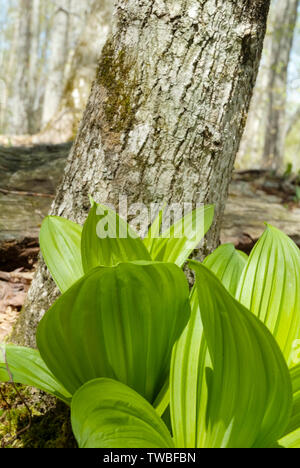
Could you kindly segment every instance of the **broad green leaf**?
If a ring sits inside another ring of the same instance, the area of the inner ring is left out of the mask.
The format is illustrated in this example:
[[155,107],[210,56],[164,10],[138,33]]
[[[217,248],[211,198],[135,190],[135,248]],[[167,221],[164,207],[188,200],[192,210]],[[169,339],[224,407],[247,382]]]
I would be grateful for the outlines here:
[[152,406],[141,396],[133,390],[122,383],[109,379],[102,378],[91,381],[80,388],[73,397],[71,409],[71,418],[73,431],[80,448],[170,448],[174,447],[169,431]]
[[160,237],[160,231],[162,223],[163,218],[163,214],[165,207],[163,207],[159,212],[157,216],[150,227],[146,236],[143,241],[148,251],[151,252],[154,243],[156,239]]
[[76,282],[79,278],[83,276],[83,271],[81,257],[81,239],[82,227],[79,225],[61,217],[49,216],[44,219],[42,224],[39,236],[41,251],[46,264],[53,278],[62,293]]
[[71,412],[72,428],[77,441],[80,448],[170,448],[174,447],[169,431],[154,409],[143,397],[127,386],[114,380],[102,378],[90,381],[80,388],[75,394],[72,400]]
[[290,372],[293,390],[293,405],[292,414],[287,428],[286,433],[292,432],[300,427],[300,363],[298,365],[291,369]]
[[[176,446],[183,447],[202,447],[217,448],[226,447],[230,448],[269,447],[273,445],[286,427],[290,414],[292,397],[289,373],[283,357],[273,337],[261,322],[230,295],[214,274],[198,262],[190,262],[196,272],[196,282],[201,320],[193,308],[191,321],[175,347],[172,361],[170,386],[172,418]],[[209,358],[206,352],[204,338],[208,346]]]
[[58,299],[39,324],[37,334],[37,342],[41,355],[51,370],[72,394],[82,385],[88,381],[100,377],[108,377],[123,382],[137,391],[153,404],[168,378],[172,348],[187,322],[190,314],[188,285],[184,274],[176,265],[149,262],[121,263],[114,267],[99,267],[89,273]]
[[277,341],[290,367],[297,363],[293,361],[295,343],[300,337],[300,252],[298,248],[290,238],[274,227],[268,226],[264,234],[254,248],[241,278],[236,297],[244,305],[267,326]]
[[293,404],[292,413],[286,430],[283,438],[279,442],[280,445],[287,448],[300,448],[300,364],[291,369],[290,372],[293,390]]
[[158,414],[159,416],[163,416],[164,412],[166,411],[168,406],[170,402],[169,385],[169,380],[167,380],[161,390],[154,402],[153,406]]
[[214,214],[214,205],[208,205],[206,206],[202,206],[191,212],[173,225],[167,230],[162,233],[160,237],[152,239],[151,245],[147,239],[146,245],[150,245],[150,254],[153,260],[176,263],[181,268],[185,262],[193,251],[199,244],[211,226]]
[[13,382],[34,387],[51,394],[68,404],[70,404],[71,396],[67,391],[55,378],[48,368],[37,350],[8,344],[0,344],[0,382],[11,382],[11,377],[7,369],[7,365],[13,378]]
[[294,431],[286,435],[282,438],[281,438],[279,442],[279,446],[282,448],[300,448],[300,428],[299,428]]
[[225,244],[220,246],[210,255],[204,260],[203,264],[217,276],[228,291],[234,296],[235,296],[238,285],[243,271],[249,257],[244,253],[242,251],[236,250],[233,244]]
[[81,245],[82,259],[83,266],[85,273],[98,266],[112,266],[122,262],[141,260],[152,260],[141,239],[137,237],[133,230],[129,226],[129,225],[118,216],[116,212],[104,206],[94,203],[90,211],[83,228]]
[[203,327],[200,315],[198,297],[196,288],[194,287],[191,292],[190,298],[191,310],[191,317],[184,331],[179,339],[175,344],[173,349],[170,379],[170,402],[172,426],[175,438],[176,446],[182,448],[197,448],[205,446],[206,434],[206,410],[208,394],[205,375],[206,369],[212,366],[207,347],[207,343],[203,334]]

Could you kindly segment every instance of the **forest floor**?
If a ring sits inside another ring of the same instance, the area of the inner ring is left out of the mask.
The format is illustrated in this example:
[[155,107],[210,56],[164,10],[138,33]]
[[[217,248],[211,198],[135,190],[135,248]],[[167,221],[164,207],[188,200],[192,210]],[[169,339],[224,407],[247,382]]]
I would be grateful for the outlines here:
[[[33,277],[39,251],[38,234],[41,223],[48,211],[54,196],[56,187],[59,182],[70,147],[69,143],[60,145],[38,144],[31,146],[24,141],[12,141],[15,146],[11,146],[11,141],[2,142],[0,138],[0,342],[9,335],[21,309],[27,292]],[[280,177],[265,171],[252,170],[235,172],[230,188],[222,230],[221,243],[232,242],[238,248],[248,253],[264,230],[264,223],[267,222],[281,229],[287,234],[300,246],[300,211],[299,192],[297,188],[300,184],[299,176],[288,175]]]

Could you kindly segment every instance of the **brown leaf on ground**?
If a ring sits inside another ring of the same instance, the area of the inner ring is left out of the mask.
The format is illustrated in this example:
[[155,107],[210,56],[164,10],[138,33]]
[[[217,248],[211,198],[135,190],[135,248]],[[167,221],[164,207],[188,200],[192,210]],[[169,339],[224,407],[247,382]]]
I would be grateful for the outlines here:
[[23,305],[29,288],[34,275],[34,271],[25,271],[22,267],[12,272],[6,272],[0,271],[0,342],[11,333],[13,326],[17,319],[19,311],[20,311]]

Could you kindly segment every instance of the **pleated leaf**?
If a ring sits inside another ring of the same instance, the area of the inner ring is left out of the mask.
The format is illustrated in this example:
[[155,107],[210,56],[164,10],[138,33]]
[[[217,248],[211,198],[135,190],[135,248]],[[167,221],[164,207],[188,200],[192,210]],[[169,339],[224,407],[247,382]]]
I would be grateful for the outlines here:
[[286,448],[300,448],[300,364],[291,369],[290,372],[293,390],[293,404],[292,413],[286,430],[283,438],[279,442],[280,445]]
[[[216,448],[226,447],[230,448],[265,447],[272,446],[283,432],[289,419],[292,400],[291,384],[288,369],[278,346],[271,334],[261,322],[230,295],[214,274],[198,262],[190,262],[197,275],[196,282],[201,319],[193,312],[194,323],[190,322],[174,350],[171,372],[171,405],[173,426],[176,446],[183,447],[190,446]],[[205,349],[204,336],[209,350],[209,358]],[[194,431],[194,436],[189,433]]]
[[81,247],[83,268],[86,273],[92,269],[100,265],[105,266],[112,266],[122,262],[141,260],[152,260],[141,239],[139,239],[129,225],[112,210],[104,206],[94,203],[90,211],[83,228]]
[[174,447],[169,431],[154,409],[143,397],[127,386],[114,380],[102,378],[91,381],[80,388],[73,397],[71,409],[71,418],[73,431],[80,448],[170,448]]
[[[12,382],[34,387],[51,394],[68,404],[70,404],[71,396],[63,386],[59,383],[43,361],[38,351],[28,348],[8,344],[0,345],[0,382]],[[7,365],[9,369],[9,373],[7,370]]]
[[155,400],[153,404],[154,407],[159,416],[163,416],[168,407],[170,402],[169,385],[169,380],[167,380]]
[[[176,263],[181,268],[185,262],[193,251],[199,244],[211,226],[214,215],[214,205],[208,205],[206,206],[202,206],[191,212],[173,225],[167,230],[162,233],[160,237],[153,238],[151,243],[149,242],[149,238],[146,238],[146,244],[149,248],[150,254],[153,260]],[[155,230],[157,232],[157,225]]]
[[160,237],[160,232],[162,224],[163,219],[163,215],[165,207],[159,211],[159,212],[157,216],[154,220],[148,231],[148,232],[143,241],[148,251],[151,252],[152,248],[154,247],[153,245],[156,239]]
[[240,279],[248,259],[247,255],[241,251],[235,249],[234,244],[225,244],[220,246],[210,255],[204,260],[203,264],[217,276],[228,291],[234,296],[235,296]]
[[268,226],[264,234],[254,248],[251,254],[242,276],[237,293],[237,299],[255,314],[269,329],[277,341],[290,367],[297,363],[293,359],[295,342],[300,338],[300,251],[293,241],[283,233],[272,226]]
[[300,448],[300,427],[298,427],[298,428],[291,432],[286,433],[279,441],[278,443],[278,447],[283,448]]
[[299,428],[294,431],[284,436],[279,442],[279,447],[284,448],[300,448],[300,428]]
[[41,228],[39,238],[42,255],[49,270],[54,280],[61,292],[65,291],[83,276],[83,271],[81,257],[81,241],[82,227],[79,225],[61,217],[49,216],[44,219]]
[[207,368],[211,367],[211,362],[203,332],[203,327],[200,314],[198,297],[196,287],[194,287],[191,292],[190,298],[191,310],[191,317],[184,331],[179,339],[175,344],[173,349],[170,379],[170,402],[172,426],[175,439],[176,446],[180,448],[194,448],[205,447],[206,439],[206,412],[208,393],[205,374]]
[[190,314],[188,285],[184,274],[175,264],[147,263],[126,263],[113,267],[99,267],[89,273],[62,296],[56,302],[43,318],[39,325],[37,333],[37,343],[42,357],[52,372],[72,394],[82,385],[93,378],[109,377],[127,384],[153,403],[168,378],[172,348],[187,322]]

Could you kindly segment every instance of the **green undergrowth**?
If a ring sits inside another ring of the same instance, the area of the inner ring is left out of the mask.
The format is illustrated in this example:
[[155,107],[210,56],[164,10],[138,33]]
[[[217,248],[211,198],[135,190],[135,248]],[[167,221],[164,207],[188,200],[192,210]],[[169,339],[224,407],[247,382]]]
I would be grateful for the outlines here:
[[[9,384],[1,384],[0,389],[0,447],[5,448],[76,448],[77,444],[73,436],[70,423],[69,408],[64,404],[51,398],[51,402],[49,402],[49,397],[39,391],[29,389],[21,385],[16,385],[18,393],[13,386]],[[31,412],[31,417],[24,403],[25,401]]]

